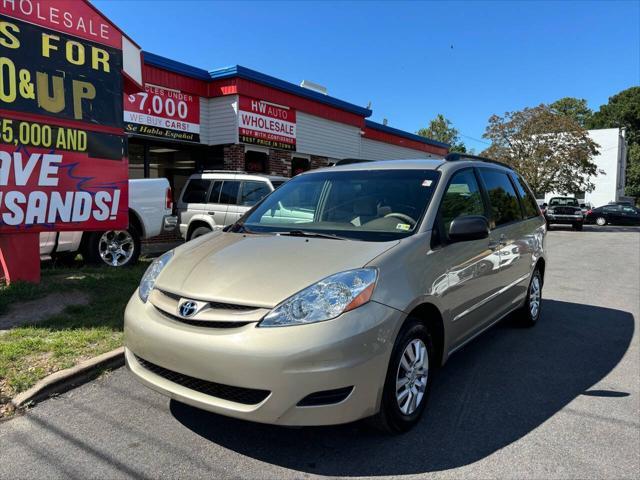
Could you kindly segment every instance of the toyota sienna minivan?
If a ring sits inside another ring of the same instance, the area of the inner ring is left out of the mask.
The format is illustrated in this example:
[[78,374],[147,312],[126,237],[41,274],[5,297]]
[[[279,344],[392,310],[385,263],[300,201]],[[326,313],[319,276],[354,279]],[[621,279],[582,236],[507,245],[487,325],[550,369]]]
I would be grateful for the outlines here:
[[403,432],[415,425],[424,411],[435,371],[459,348],[512,312],[527,326],[535,325],[540,315],[545,267],[545,221],[531,192],[521,176],[504,165],[486,159],[451,154],[444,160],[400,160],[354,163],[308,172],[296,176],[257,204],[233,225],[193,240],[157,258],[144,275],[125,312],[126,363],[131,371],[142,383],[180,402],[224,415],[259,422],[292,426],[339,424],[369,417],[388,432]]

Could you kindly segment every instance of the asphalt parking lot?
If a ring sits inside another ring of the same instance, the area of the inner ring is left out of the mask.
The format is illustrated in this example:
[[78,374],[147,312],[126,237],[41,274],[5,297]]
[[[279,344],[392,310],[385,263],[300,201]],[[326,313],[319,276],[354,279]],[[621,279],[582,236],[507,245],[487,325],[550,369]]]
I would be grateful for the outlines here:
[[217,416],[172,401],[141,386],[123,368],[57,398],[39,404],[25,414],[0,424],[0,478],[271,478],[412,476],[443,478],[632,478],[640,471],[640,355],[638,335],[640,308],[640,228],[588,227],[582,232],[557,229],[548,234],[549,263],[544,291],[543,317],[534,329],[521,329],[507,321],[500,324],[452,357],[436,379],[427,413],[418,428],[400,437],[386,437],[359,423],[337,427],[290,429],[248,423]]

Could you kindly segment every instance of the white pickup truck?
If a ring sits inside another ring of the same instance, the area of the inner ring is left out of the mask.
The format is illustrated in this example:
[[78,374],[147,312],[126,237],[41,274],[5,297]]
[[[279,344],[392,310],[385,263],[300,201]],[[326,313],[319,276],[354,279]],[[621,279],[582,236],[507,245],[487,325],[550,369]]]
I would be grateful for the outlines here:
[[73,257],[80,252],[87,263],[104,264],[115,267],[120,267],[134,264],[140,255],[141,245],[140,240],[156,236],[165,231],[170,231],[176,228],[178,218],[172,215],[173,206],[171,189],[167,178],[129,180],[129,225],[128,230],[96,232],[44,232],[40,234],[40,253],[41,259]]

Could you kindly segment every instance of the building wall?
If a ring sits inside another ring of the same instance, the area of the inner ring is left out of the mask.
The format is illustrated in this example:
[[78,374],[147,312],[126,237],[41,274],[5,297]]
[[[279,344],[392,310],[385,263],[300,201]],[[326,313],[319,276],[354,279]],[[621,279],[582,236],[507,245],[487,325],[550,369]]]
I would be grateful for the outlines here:
[[296,137],[296,150],[301,153],[334,158],[360,158],[361,128],[328,120],[302,112],[297,111]]
[[[588,130],[589,136],[599,147],[598,153],[592,160],[603,173],[591,179],[595,186],[594,191],[584,194],[584,200],[591,203],[595,208],[613,201],[621,200],[624,196],[624,191],[626,160],[626,142],[619,128],[606,129]],[[558,193],[547,193],[544,198],[547,202],[551,197],[559,195]]]
[[387,143],[377,141],[365,138],[361,138],[361,153],[360,158],[372,160],[399,159],[435,158],[443,158],[433,154]]
[[200,99],[201,113],[201,142],[210,145],[219,145],[224,144],[237,143],[238,139],[238,125],[237,115],[238,95],[230,95],[221,97]]

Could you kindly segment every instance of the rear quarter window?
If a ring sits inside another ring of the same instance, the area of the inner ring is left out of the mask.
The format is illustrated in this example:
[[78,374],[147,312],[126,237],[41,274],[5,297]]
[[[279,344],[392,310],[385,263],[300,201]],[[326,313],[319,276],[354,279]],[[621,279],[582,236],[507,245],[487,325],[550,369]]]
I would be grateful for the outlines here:
[[490,201],[492,215],[496,226],[499,226],[523,219],[522,211],[514,188],[507,174],[501,171],[492,169],[480,168],[480,173],[485,185]]
[[528,187],[525,181],[518,175],[513,175],[513,179],[519,194],[522,204],[524,212],[526,218],[531,218],[539,215],[537,202],[535,198]]
[[211,181],[203,179],[191,179],[186,186],[182,196],[182,202],[187,203],[205,203],[207,200],[207,196]]

